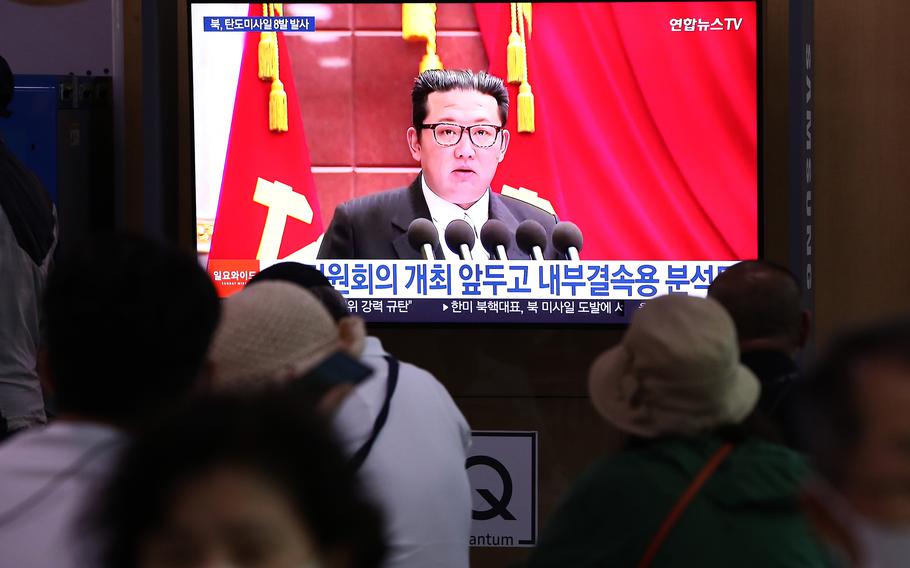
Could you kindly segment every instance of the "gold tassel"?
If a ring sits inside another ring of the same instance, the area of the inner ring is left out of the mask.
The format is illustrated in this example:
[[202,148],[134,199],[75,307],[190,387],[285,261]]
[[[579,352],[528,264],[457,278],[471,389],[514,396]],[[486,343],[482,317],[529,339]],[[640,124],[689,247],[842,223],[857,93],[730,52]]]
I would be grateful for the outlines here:
[[404,3],[402,6],[402,36],[404,40],[409,41],[435,40],[435,21],[436,3]]
[[518,132],[533,133],[535,129],[534,96],[530,84],[524,81],[519,88],[518,103]]
[[426,40],[426,52],[419,64],[419,73],[432,69],[443,69],[443,64],[436,51],[436,3],[407,3],[402,5],[402,37],[407,41]]
[[530,36],[532,31],[532,2],[524,2],[520,4],[520,8],[523,15],[527,24],[528,36]]
[[521,83],[521,78],[520,74],[522,67],[522,61],[526,56],[525,46],[521,42],[520,36],[516,32],[512,32],[509,37],[507,52],[508,57],[507,62],[507,83]]
[[[523,14],[526,3],[516,3],[515,15],[517,22],[517,27],[524,52],[524,56],[520,63],[519,71],[521,84],[519,88],[518,101],[518,133],[533,133],[535,130],[535,120],[534,97],[531,86],[528,80],[527,47],[524,26]],[[530,31],[530,7],[528,4],[527,9],[527,15]]]
[[287,95],[284,89],[282,82],[276,77],[272,83],[269,98],[269,127],[271,131],[284,132],[288,131]]
[[[288,105],[287,96],[282,83],[279,78],[279,60],[277,38],[277,33],[273,33],[275,40],[274,76],[269,95],[269,130],[279,132],[288,132]],[[283,7],[281,3],[271,4],[272,15],[283,16]]]
[[261,32],[258,50],[258,65],[259,63],[258,77],[263,80],[269,80],[275,78],[275,62],[277,59],[277,47],[276,34],[273,32]]
[[435,42],[428,42],[427,45],[426,53],[423,57],[420,63],[419,70],[420,74],[429,69],[438,69],[440,70],[444,68],[441,60],[437,53],[436,54]]
[[[275,32],[261,32],[258,48],[258,77],[262,80],[268,80],[273,79],[276,75],[276,64],[278,56],[277,47],[277,37]],[[268,3],[263,3],[263,16],[267,17],[271,15]]]
[[444,69],[442,62],[438,55],[434,53],[426,53],[421,60],[419,68],[419,73],[422,73],[427,70],[440,70]]
[[517,14],[518,8],[518,3],[510,3],[511,23],[511,32],[509,36],[507,51],[507,83],[521,83],[521,72],[523,68],[523,61],[526,56],[526,51],[517,27],[518,18]]

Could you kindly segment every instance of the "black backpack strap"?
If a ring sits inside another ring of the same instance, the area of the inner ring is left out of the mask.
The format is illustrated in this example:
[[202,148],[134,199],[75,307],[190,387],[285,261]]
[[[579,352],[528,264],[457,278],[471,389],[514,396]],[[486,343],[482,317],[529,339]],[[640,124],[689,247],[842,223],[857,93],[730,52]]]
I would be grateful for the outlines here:
[[389,368],[388,372],[386,396],[382,407],[376,418],[371,435],[350,459],[350,463],[354,471],[358,471],[367,458],[378,436],[383,428],[388,417],[391,400],[397,385],[399,372],[399,364],[398,360],[391,356],[387,355],[385,357]]

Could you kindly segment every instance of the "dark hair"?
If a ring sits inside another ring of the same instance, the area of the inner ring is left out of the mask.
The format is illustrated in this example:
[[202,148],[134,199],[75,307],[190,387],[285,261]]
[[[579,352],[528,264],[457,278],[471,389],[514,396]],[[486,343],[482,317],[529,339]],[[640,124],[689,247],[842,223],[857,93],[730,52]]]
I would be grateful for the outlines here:
[[7,117],[11,114],[7,108],[14,95],[14,77],[6,59],[0,56],[0,117]]
[[471,69],[465,70],[426,70],[415,79],[411,95],[412,103],[412,114],[413,126],[419,133],[428,113],[427,104],[429,94],[436,92],[446,92],[455,90],[476,91],[493,97],[497,103],[501,126],[505,127],[508,114],[509,104],[509,97],[508,92],[503,82],[500,78],[482,71],[474,73]]
[[910,369],[910,317],[905,316],[842,333],[831,342],[809,372],[805,380],[797,384],[798,420],[800,445],[812,455],[820,472],[836,484],[843,480],[844,466],[849,463],[850,455],[862,436],[863,420],[855,403],[857,382],[862,378],[855,373],[859,364],[873,360],[893,361]]
[[189,391],[197,381],[220,311],[220,305],[212,282],[193,257],[171,246],[136,236],[113,234],[92,238],[65,252],[49,278],[45,298],[45,308],[48,358],[60,410],[109,420],[124,425],[134,425],[151,416]]
[[340,549],[349,553],[355,568],[379,567],[386,553],[379,511],[364,496],[361,486],[327,425],[313,412],[287,396],[286,391],[275,389],[254,393],[213,395],[186,403],[173,414],[139,436],[122,458],[95,507],[87,513],[88,529],[97,530],[103,544],[100,553],[103,567],[122,568],[138,566],[141,542],[165,522],[176,497],[188,483],[224,467],[248,469],[259,474],[284,496],[294,512],[311,531],[317,547],[324,552]]
[[709,286],[708,295],[724,305],[734,321],[740,341],[768,338],[785,338],[794,342],[799,341],[802,318],[799,283],[793,273],[783,266],[764,260],[750,260],[737,263],[720,273]]
[[0,410],[0,444],[8,437],[13,433],[9,429],[7,420]]
[[351,315],[345,299],[332,285],[322,272],[310,265],[289,261],[272,265],[259,272],[246,285],[252,285],[258,282],[267,281],[283,281],[298,285],[308,290],[321,302],[336,322]]

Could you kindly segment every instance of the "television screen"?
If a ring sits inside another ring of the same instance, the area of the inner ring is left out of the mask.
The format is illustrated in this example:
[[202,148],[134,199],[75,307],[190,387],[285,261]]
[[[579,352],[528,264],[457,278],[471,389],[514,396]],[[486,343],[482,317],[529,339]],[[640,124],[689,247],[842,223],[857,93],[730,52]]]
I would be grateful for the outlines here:
[[759,7],[757,1],[428,4],[190,3],[195,204],[199,255],[223,296],[236,291],[258,271],[277,262],[296,261],[317,266],[347,299],[352,312],[373,322],[625,323],[640,302],[665,293],[704,295],[713,277],[733,263],[759,254]]

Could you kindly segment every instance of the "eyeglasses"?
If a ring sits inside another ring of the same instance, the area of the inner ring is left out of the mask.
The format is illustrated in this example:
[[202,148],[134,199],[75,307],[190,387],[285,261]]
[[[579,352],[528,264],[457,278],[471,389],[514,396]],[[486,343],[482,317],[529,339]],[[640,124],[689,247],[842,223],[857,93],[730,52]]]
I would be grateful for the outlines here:
[[444,147],[453,146],[459,143],[466,129],[468,133],[469,139],[473,145],[482,148],[486,148],[490,147],[495,143],[498,136],[503,127],[486,124],[480,124],[469,126],[463,126],[452,123],[436,123],[432,124],[423,124],[420,129],[429,129],[433,131],[433,135],[436,143]]

